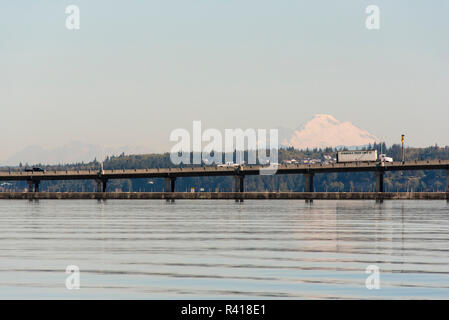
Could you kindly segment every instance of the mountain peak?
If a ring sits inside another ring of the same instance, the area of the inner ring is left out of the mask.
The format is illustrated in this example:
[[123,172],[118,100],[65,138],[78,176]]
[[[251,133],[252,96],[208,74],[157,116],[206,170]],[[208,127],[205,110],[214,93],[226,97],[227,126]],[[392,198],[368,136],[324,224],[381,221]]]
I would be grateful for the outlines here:
[[296,130],[289,136],[285,136],[282,140],[282,144],[292,146],[299,149],[312,148],[320,148],[346,146],[348,147],[361,146],[380,141],[377,137],[365,130],[360,129],[350,122],[342,122],[336,119],[334,116],[326,114],[316,114],[310,121]]
[[316,114],[313,119],[314,120],[326,120],[332,122],[338,122],[338,121],[334,116],[327,114]]

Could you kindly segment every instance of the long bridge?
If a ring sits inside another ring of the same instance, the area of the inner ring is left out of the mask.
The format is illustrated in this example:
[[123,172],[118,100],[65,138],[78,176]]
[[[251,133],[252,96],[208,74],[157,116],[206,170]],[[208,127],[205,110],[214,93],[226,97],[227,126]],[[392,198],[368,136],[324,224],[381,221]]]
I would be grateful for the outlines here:
[[[261,174],[261,170],[268,170],[266,166],[256,165],[242,165],[235,167],[209,166],[195,167],[169,168],[134,169],[94,170],[77,170],[33,172],[17,171],[0,171],[0,181],[26,181],[29,185],[29,191],[38,192],[40,182],[46,180],[95,180],[97,184],[97,192],[106,192],[108,180],[115,179],[154,178],[164,178],[166,182],[166,192],[175,192],[175,183],[177,178],[188,177],[221,176],[233,176],[235,180],[234,192],[245,192],[244,183],[245,176]],[[314,192],[313,178],[315,174],[326,173],[351,172],[375,172],[376,178],[376,193],[384,193],[384,173],[391,171],[422,170],[446,170],[446,192],[449,193],[449,160],[426,160],[424,161],[388,162],[356,162],[321,164],[279,164],[274,174],[303,174],[305,178],[305,192]]]
[[373,192],[0,192],[0,199],[21,200],[48,200],[46,199],[69,200],[93,199],[102,200],[137,200],[164,199],[168,201],[172,201],[176,199],[201,200],[229,200],[234,199],[241,202],[244,200],[303,200],[310,203],[314,200],[374,200],[378,201],[389,200],[447,200],[449,203],[449,193],[443,192],[383,192],[379,193]]

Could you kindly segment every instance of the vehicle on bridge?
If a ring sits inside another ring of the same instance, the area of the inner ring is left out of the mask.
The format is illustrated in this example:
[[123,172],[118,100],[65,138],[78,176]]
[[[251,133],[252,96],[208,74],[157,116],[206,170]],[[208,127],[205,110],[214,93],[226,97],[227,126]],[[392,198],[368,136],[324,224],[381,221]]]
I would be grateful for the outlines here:
[[25,168],[25,172],[45,172],[45,170],[43,168],[39,167],[33,167],[31,168]]
[[240,165],[241,164],[237,164],[232,162],[227,162],[224,164],[218,164],[217,167],[239,167]]
[[374,162],[378,161],[378,159],[377,150],[348,150],[346,151],[338,151],[337,154],[337,163],[352,162]]
[[325,155],[323,156],[324,160],[322,163],[325,164],[332,164],[337,162],[337,161],[336,157],[334,157],[330,155]]
[[356,162],[393,162],[393,158],[388,157],[384,154],[377,155],[377,150],[350,150],[348,151],[341,151],[337,152],[337,163]]
[[282,160],[282,164],[297,164],[299,163],[298,160],[294,159],[290,159],[292,160]]
[[382,162],[393,162],[393,158],[392,157],[388,157],[384,154],[381,154],[379,158],[379,161]]

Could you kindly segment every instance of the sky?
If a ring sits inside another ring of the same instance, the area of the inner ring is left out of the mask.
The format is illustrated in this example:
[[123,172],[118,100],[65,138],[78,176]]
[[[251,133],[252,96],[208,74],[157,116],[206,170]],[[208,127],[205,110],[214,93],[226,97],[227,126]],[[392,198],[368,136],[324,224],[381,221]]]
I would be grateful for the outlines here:
[[[0,0],[0,107],[1,113],[0,162],[29,145],[52,148],[74,141],[109,146],[133,145],[144,146],[151,152],[169,151],[173,143],[169,141],[170,132],[179,127],[191,131],[193,120],[201,120],[204,128],[255,128],[298,127],[317,114],[330,114],[342,121],[349,121],[391,144],[400,142],[400,135],[405,132],[408,144],[414,146],[449,145],[448,121],[449,117],[449,0],[346,1],[252,0],[179,0],[149,1],[77,0],[65,1],[43,0]],[[68,30],[65,25],[66,18],[65,7],[72,4],[80,8],[80,30]],[[366,7],[374,4],[380,8],[380,30],[369,30],[365,27]]]

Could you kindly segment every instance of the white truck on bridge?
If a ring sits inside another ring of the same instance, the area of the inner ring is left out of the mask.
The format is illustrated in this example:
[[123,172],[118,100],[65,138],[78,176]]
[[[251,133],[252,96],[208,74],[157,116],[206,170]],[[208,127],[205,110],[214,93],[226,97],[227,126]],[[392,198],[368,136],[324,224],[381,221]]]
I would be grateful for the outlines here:
[[337,152],[337,163],[352,162],[393,162],[393,160],[391,157],[387,157],[385,154],[381,154],[378,158],[377,150],[349,150],[347,151],[341,151]]
[[393,162],[393,158],[392,157],[388,157],[384,154],[381,154],[379,158],[379,161],[382,162]]

